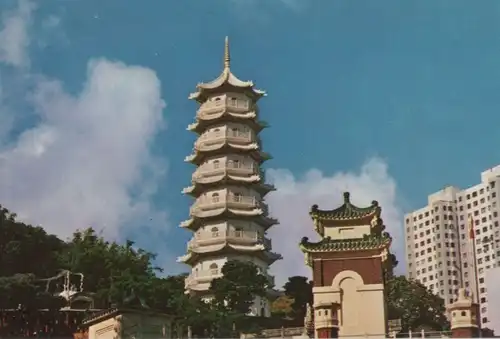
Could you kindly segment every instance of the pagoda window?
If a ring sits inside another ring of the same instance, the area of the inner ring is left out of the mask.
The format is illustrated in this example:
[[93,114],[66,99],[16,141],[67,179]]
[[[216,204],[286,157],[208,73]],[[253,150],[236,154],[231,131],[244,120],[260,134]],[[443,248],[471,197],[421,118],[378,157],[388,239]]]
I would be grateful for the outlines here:
[[211,230],[212,237],[218,237],[219,235],[219,231],[217,227],[213,227]]
[[234,193],[234,201],[236,202],[240,202],[242,199],[242,194],[238,192],[239,193]]
[[218,193],[213,193],[211,197],[212,197],[212,202],[216,203],[219,202],[220,198]]
[[213,167],[216,169],[218,169],[220,165],[220,161],[218,160],[214,160],[213,163]]
[[243,235],[243,229],[240,227],[236,227],[235,230],[235,237],[242,237]]
[[240,168],[240,161],[238,160],[234,160],[233,163],[233,167],[236,168]]
[[212,275],[217,275],[218,273],[218,265],[216,263],[212,263],[209,267]]
[[233,97],[231,97],[230,100],[231,105],[238,107],[237,106],[237,98]]
[[234,127],[232,129],[231,127],[232,136],[233,136],[237,137],[239,133],[238,128]]
[[213,131],[213,133],[217,136],[221,135],[220,134],[220,129],[219,128],[215,128]]

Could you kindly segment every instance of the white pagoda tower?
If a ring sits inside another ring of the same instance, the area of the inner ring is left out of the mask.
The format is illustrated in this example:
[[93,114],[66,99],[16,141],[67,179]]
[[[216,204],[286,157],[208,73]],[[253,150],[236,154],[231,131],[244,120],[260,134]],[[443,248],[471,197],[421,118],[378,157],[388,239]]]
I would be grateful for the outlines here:
[[[273,283],[275,279],[268,274],[268,267],[282,256],[271,251],[271,240],[266,237],[266,230],[279,222],[268,215],[268,207],[262,198],[275,188],[266,183],[261,164],[271,156],[261,151],[261,141],[258,135],[261,130],[266,127],[266,123],[258,120],[259,112],[257,102],[266,92],[254,88],[253,82],[240,80],[230,72],[229,38],[225,37],[224,68],[221,75],[211,82],[198,84],[196,92],[188,97],[200,104],[194,123],[189,125],[187,129],[198,134],[193,151],[185,160],[197,166],[192,176],[192,185],[184,189],[183,193],[193,196],[195,200],[190,210],[190,218],[181,223],[181,227],[191,230],[194,234],[187,247],[187,254],[177,260],[192,267],[191,272],[186,281],[186,288],[189,293],[206,293],[213,279],[221,276],[221,269],[228,260],[252,261]],[[258,316],[270,316],[270,306],[267,300],[255,300],[251,313]]]

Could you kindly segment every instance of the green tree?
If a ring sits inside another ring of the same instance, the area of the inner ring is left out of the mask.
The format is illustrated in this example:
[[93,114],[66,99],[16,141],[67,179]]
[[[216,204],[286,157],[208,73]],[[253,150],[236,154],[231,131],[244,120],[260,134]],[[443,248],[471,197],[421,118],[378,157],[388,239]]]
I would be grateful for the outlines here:
[[211,316],[216,319],[218,326],[216,333],[218,337],[224,337],[234,335],[234,330],[245,331],[258,331],[258,326],[252,321],[247,316],[254,301],[256,296],[265,297],[269,289],[273,287],[268,278],[261,274],[258,268],[253,263],[234,260],[226,263],[222,269],[222,277],[213,280],[210,287],[210,292],[213,297],[211,304]]
[[0,205],[0,275],[5,277],[17,274],[32,274],[36,277],[47,277],[55,274],[59,268],[59,264],[57,260],[58,253],[62,252],[66,244],[54,235],[48,235],[42,227],[36,227],[20,222],[16,220],[16,215]]
[[292,306],[294,302],[294,299],[285,295],[283,295],[274,300],[271,306],[271,312],[274,317],[288,318],[292,316],[293,316],[293,310]]
[[230,311],[240,314],[249,314],[251,306],[256,296],[264,297],[268,289],[272,287],[269,280],[259,272],[258,268],[253,263],[234,260],[226,263],[222,269],[222,277],[213,280],[210,287],[210,292],[214,297],[214,301],[219,305],[223,305]]
[[97,299],[103,307],[111,303],[120,304],[132,293],[142,297],[148,294],[148,289],[154,285],[155,274],[160,270],[152,265],[155,255],[142,249],[135,249],[133,241],[128,241],[123,245],[113,242],[109,242],[97,235],[93,229],[89,229],[75,232],[72,239],[68,242],[66,251],[60,254],[59,258],[61,267],[75,273],[82,273],[84,277],[84,290],[95,293]]
[[406,332],[423,327],[430,328],[436,331],[440,331],[449,329],[449,323],[445,315],[444,299],[434,294],[418,281],[406,279],[404,276],[397,276],[390,279],[386,284],[387,304],[389,319],[401,319],[402,327],[401,332]]
[[288,281],[285,283],[284,288],[285,295],[293,299],[294,300],[291,306],[293,311],[293,318],[300,321],[304,319],[306,312],[306,304],[313,304],[312,282],[308,278],[301,276],[293,276],[288,278]]

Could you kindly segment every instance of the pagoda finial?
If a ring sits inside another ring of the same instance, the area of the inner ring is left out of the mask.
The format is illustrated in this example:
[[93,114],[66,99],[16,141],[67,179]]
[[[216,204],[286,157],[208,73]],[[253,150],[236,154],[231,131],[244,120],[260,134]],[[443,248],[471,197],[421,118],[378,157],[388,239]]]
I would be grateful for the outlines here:
[[344,203],[348,204],[349,202],[350,204],[350,194],[349,192],[345,192],[343,193]]
[[224,56],[224,68],[225,70],[229,70],[230,66],[230,53],[229,44],[229,40],[228,36],[225,37]]

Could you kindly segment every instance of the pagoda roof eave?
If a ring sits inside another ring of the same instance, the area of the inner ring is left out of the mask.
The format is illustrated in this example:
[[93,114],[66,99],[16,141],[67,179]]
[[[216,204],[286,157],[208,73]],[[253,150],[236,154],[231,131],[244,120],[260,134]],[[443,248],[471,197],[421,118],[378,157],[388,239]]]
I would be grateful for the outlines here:
[[236,246],[226,243],[213,250],[208,252],[200,252],[190,251],[186,254],[177,258],[177,262],[186,264],[191,265],[198,261],[202,257],[217,255],[224,253],[244,254],[257,257],[265,262],[270,265],[276,261],[282,259],[282,255],[272,252],[268,251],[261,247],[246,247]]
[[392,239],[388,233],[385,233],[380,236],[367,236],[363,238],[354,239],[336,240],[327,237],[315,243],[309,242],[307,237],[303,238],[299,245],[302,252],[307,254],[310,253],[320,253],[343,252],[347,252],[369,250],[385,249],[391,247]]
[[226,36],[224,48],[224,67],[222,73],[214,80],[207,83],[199,83],[197,86],[197,91],[189,95],[189,99],[200,101],[205,101],[208,93],[208,95],[212,92],[221,90],[224,87],[230,87],[229,90],[234,89],[238,91],[244,91],[253,96],[256,100],[265,95],[265,91],[255,89],[252,81],[243,81],[237,78],[230,70],[230,59],[229,40]]
[[259,175],[257,178],[249,180],[242,179],[238,177],[234,177],[226,174],[222,176],[219,180],[213,182],[207,183],[192,182],[192,184],[181,191],[181,193],[192,196],[193,197],[197,197],[203,192],[209,188],[214,187],[221,184],[238,185],[243,185],[251,187],[261,194],[262,198],[271,192],[276,191],[276,187],[274,185],[263,182],[261,177]]
[[191,100],[195,100],[200,102],[205,101],[208,96],[212,93],[216,93],[222,90],[225,92],[229,92],[233,91],[238,92],[246,92],[251,97],[256,100],[266,95],[266,92],[262,90],[254,88],[254,85],[252,81],[243,81],[239,79],[231,72],[229,68],[225,68],[220,76],[208,83],[200,83],[196,85],[197,91],[190,94],[188,98]]
[[381,209],[377,201],[372,201],[371,205],[367,207],[359,207],[352,204],[349,197],[349,192],[344,192],[344,204],[336,209],[330,210],[320,210],[317,205],[313,205],[310,212],[310,215],[313,220],[324,221],[326,220],[331,221],[344,221],[361,220],[376,217],[380,217]]
[[[180,228],[188,229],[192,231],[195,231],[200,228],[203,224],[203,220],[216,220],[224,216],[233,219],[241,219],[242,217],[241,215],[233,213],[230,209],[224,209],[220,214],[208,217],[203,218],[192,216],[188,219],[180,223]],[[253,221],[267,230],[272,226],[279,225],[279,221],[277,219],[270,217],[266,215],[248,215],[243,217],[247,220]]]

